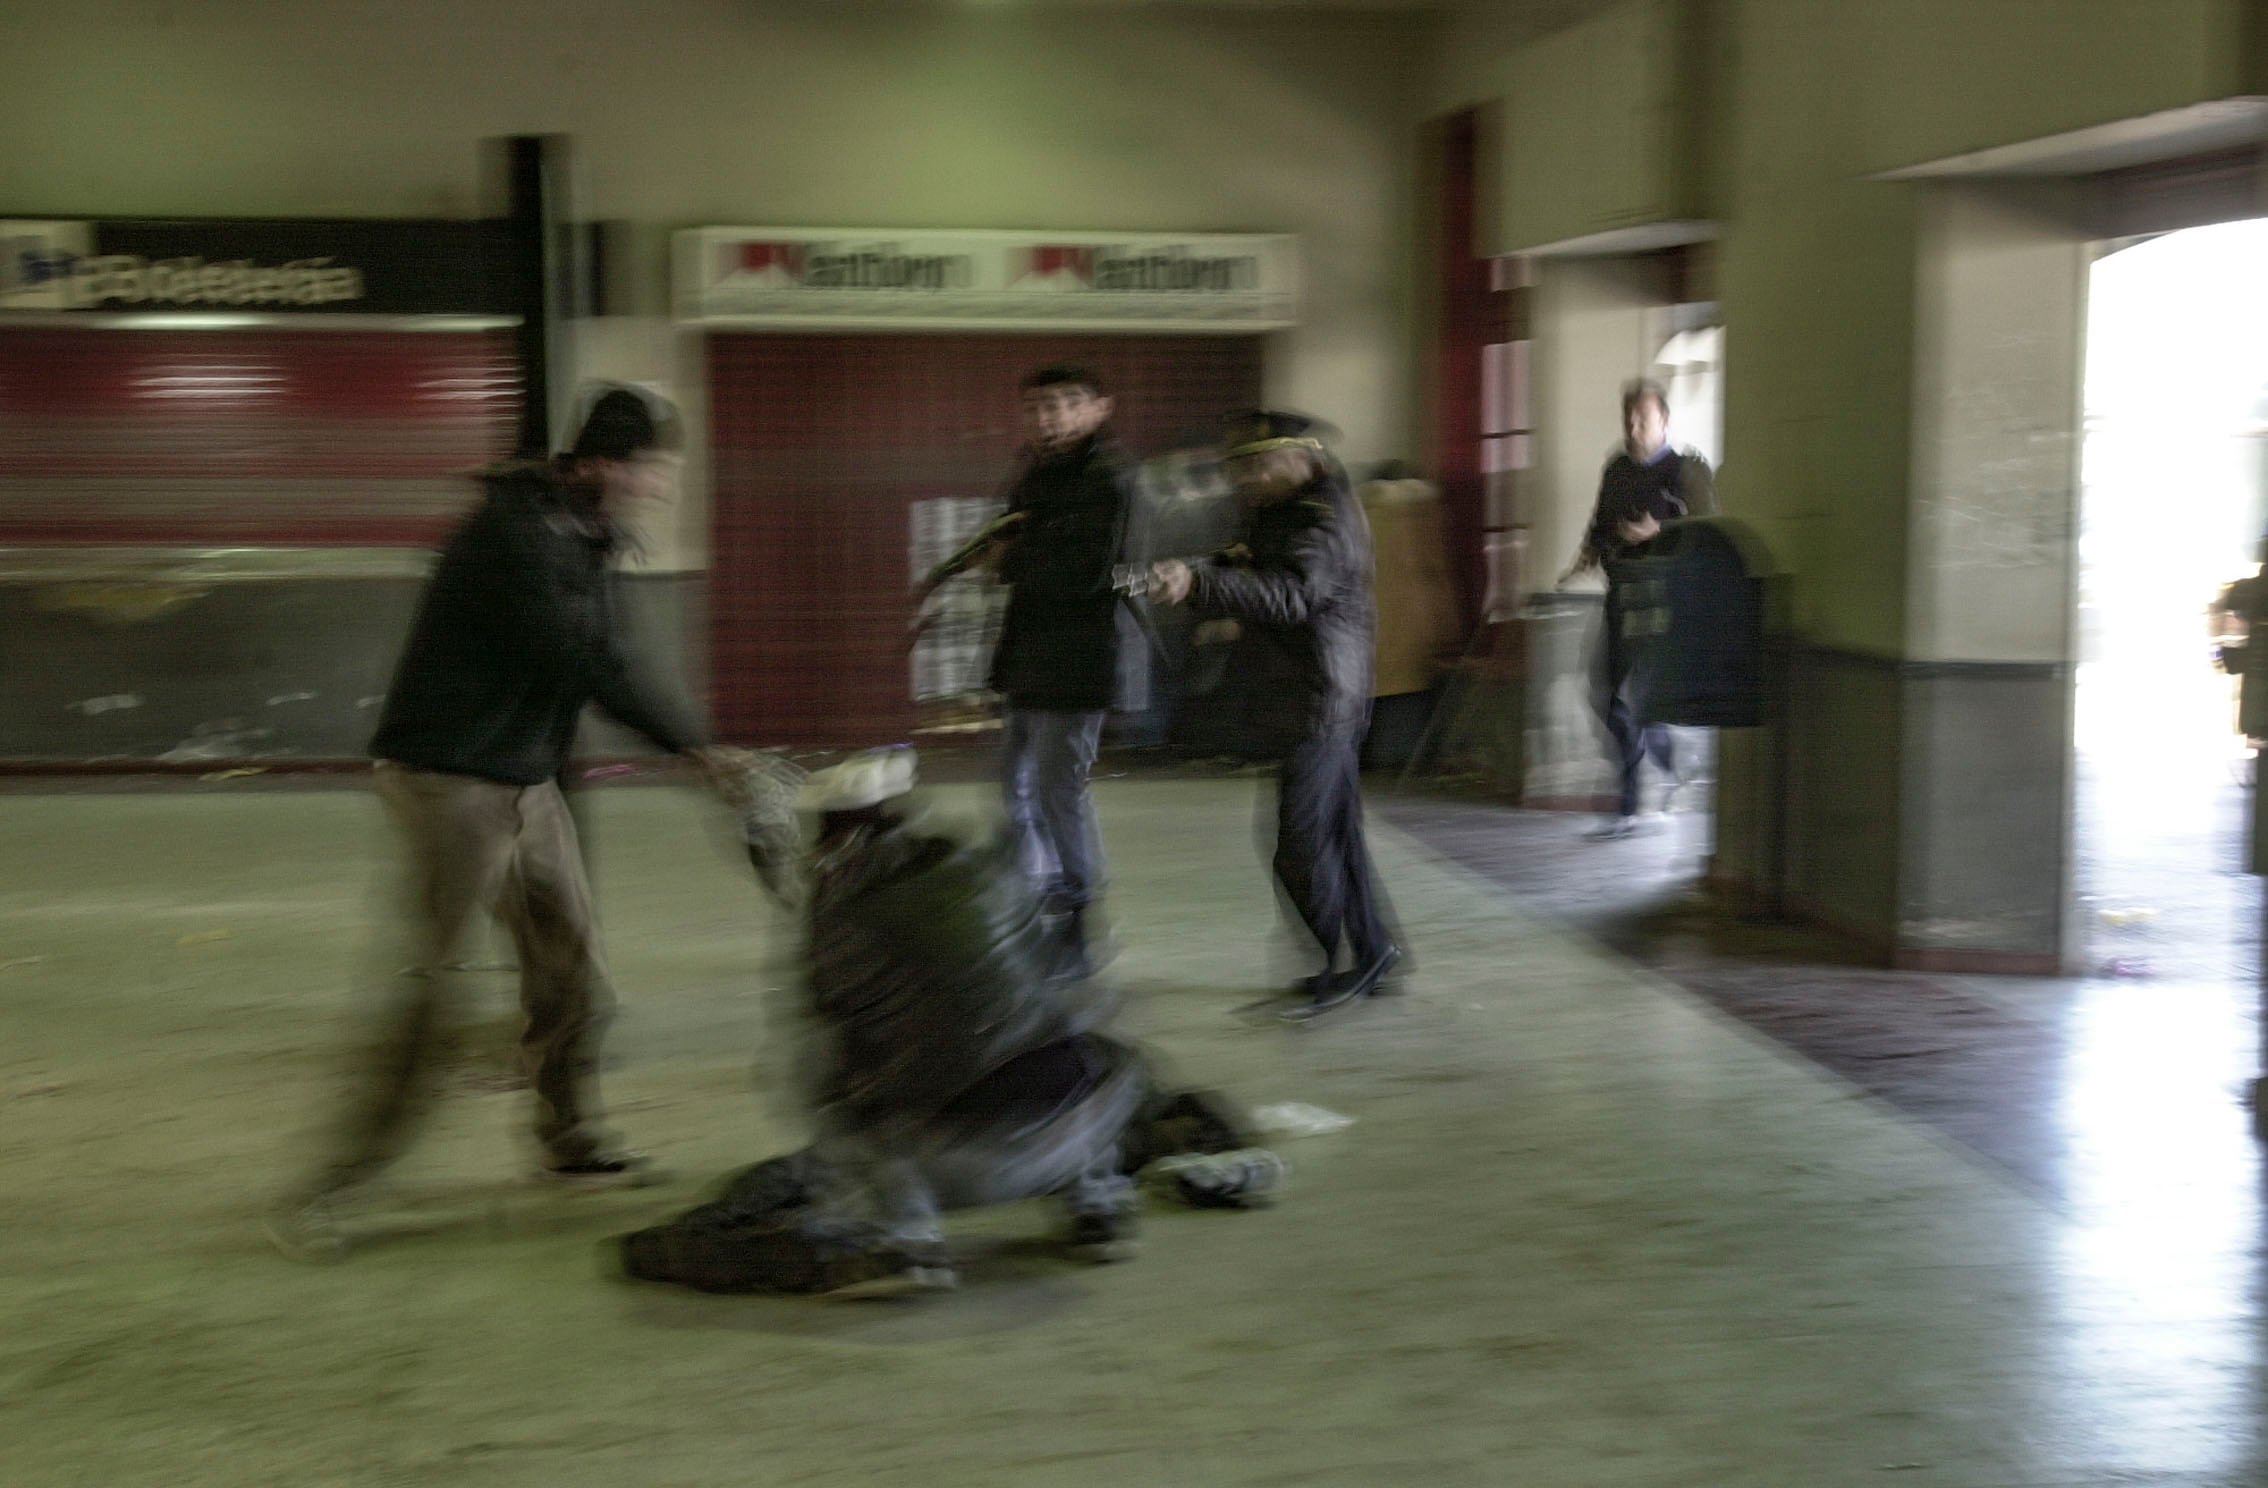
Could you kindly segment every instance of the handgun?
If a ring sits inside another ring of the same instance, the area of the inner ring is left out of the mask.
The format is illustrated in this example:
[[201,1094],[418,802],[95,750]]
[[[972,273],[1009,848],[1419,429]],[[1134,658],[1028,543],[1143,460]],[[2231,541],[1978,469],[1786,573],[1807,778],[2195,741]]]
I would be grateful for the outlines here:
[[[1147,595],[1152,563],[1121,563],[1112,566],[1110,581],[1111,590],[1122,597],[1137,598]],[[1241,541],[1207,554],[1177,560],[1193,568],[1205,564],[1236,565],[1250,563],[1252,556],[1250,549]]]

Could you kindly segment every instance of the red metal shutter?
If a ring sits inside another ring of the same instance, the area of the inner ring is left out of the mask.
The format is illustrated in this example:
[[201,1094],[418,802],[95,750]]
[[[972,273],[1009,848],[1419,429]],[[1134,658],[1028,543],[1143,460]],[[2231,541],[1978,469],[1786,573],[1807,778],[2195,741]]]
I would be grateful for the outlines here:
[[0,330],[0,543],[82,542],[254,545],[430,542],[474,495],[465,474],[509,451],[515,435],[521,387],[507,333],[247,330],[157,331],[60,327]]
[[1094,368],[1115,393],[1119,433],[1136,458],[1188,432],[1215,428],[1224,411],[1258,402],[1263,379],[1260,338],[1173,336],[851,335],[830,336],[719,334],[709,338],[714,506],[710,608],[713,708],[723,737],[752,744],[852,747],[904,739],[914,723],[908,642],[912,504],[920,499],[998,495],[1018,468],[1018,378],[1045,362],[1074,361]]

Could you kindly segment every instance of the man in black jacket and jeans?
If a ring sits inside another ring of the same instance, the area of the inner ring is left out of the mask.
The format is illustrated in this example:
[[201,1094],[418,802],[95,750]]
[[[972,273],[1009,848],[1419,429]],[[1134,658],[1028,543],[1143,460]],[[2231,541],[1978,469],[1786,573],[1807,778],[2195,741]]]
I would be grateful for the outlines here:
[[1009,510],[1023,518],[997,558],[998,576],[1012,587],[993,666],[993,687],[1006,698],[1004,800],[1019,861],[1041,891],[1067,942],[1067,970],[1078,975],[1090,970],[1085,913],[1102,886],[1106,863],[1087,785],[1108,711],[1140,709],[1147,690],[1147,646],[1139,620],[1113,585],[1113,568],[1140,556],[1138,497],[1108,426],[1113,404],[1092,370],[1051,364],[1022,380],[1022,410],[1030,461],[1010,495]]
[[[1368,526],[1344,473],[1315,436],[1315,421],[1294,413],[1260,411],[1233,422],[1224,465],[1251,513],[1244,539],[1220,558],[1195,564],[1170,559],[1151,567],[1150,598],[1239,624],[1229,672],[1239,692],[1246,748],[1281,761],[1273,871],[1288,900],[1323,952],[1323,965],[1279,1016],[1297,1023],[1378,991],[1401,956],[1390,931],[1364,838],[1358,755],[1369,723],[1376,623]],[[1342,943],[1351,957],[1346,969],[1335,966]]]
[[1618,772],[1617,813],[1587,835],[1594,840],[1614,840],[1633,834],[1639,817],[1641,766],[1649,757],[1674,786],[1677,778],[1673,739],[1665,725],[1644,723],[1651,673],[1640,637],[1623,634],[1633,607],[1616,571],[1624,561],[1642,556],[1664,523],[1713,514],[1713,480],[1708,462],[1697,454],[1678,451],[1669,444],[1667,394],[1657,382],[1642,380],[1627,384],[1622,397],[1625,445],[1603,469],[1598,499],[1577,557],[1560,579],[1561,586],[1592,568],[1604,567],[1608,580],[1601,631],[1592,664],[1594,706],[1610,736]]
[[652,1178],[644,1157],[612,1146],[597,1125],[594,1080],[599,1040],[612,1003],[574,825],[556,782],[588,701],[670,752],[695,757],[722,788],[745,758],[737,751],[705,747],[687,708],[646,688],[626,658],[609,563],[629,515],[669,497],[675,474],[676,419],[665,404],[624,387],[597,398],[570,452],[548,462],[513,463],[484,471],[485,498],[448,542],[423,598],[371,745],[374,787],[406,850],[405,938],[371,1055],[318,1174],[270,1217],[270,1234],[289,1255],[332,1258],[346,1249],[331,1204],[394,1159],[410,1136],[452,999],[451,972],[478,911],[491,911],[515,938],[526,1019],[521,1048],[534,1086],[543,1175],[571,1186],[634,1185]]

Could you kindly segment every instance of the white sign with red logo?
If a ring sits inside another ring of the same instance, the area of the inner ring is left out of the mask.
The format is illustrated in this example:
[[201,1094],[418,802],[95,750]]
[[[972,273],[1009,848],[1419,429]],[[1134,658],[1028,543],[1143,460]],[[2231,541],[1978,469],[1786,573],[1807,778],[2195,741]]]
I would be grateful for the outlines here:
[[1259,332],[1295,324],[1298,283],[1297,239],[1284,235],[945,232],[832,229],[702,228],[676,234],[675,282],[678,319],[689,323],[748,328],[1074,330]]

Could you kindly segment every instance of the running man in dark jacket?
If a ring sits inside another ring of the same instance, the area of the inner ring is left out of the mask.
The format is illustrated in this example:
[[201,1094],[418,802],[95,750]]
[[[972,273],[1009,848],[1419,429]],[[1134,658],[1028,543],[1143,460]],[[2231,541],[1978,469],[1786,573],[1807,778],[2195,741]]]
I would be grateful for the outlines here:
[[1667,394],[1658,383],[1641,379],[1626,386],[1622,399],[1625,445],[1603,469],[1598,499],[1578,555],[1559,581],[1562,586],[1591,569],[1604,568],[1608,579],[1602,627],[1592,663],[1593,704],[1609,735],[1618,772],[1617,812],[1587,835],[1596,841],[1631,836],[1639,822],[1641,766],[1651,758],[1674,790],[1678,778],[1673,737],[1666,726],[1645,722],[1651,670],[1640,641],[1624,633],[1630,597],[1617,572],[1625,561],[1643,556],[1665,523],[1714,513],[1713,475],[1706,460],[1669,444]]
[[670,752],[695,758],[723,788],[745,760],[739,751],[707,747],[687,707],[645,686],[625,654],[609,560],[632,513],[670,497],[675,473],[676,418],[660,400],[620,387],[597,399],[570,452],[551,461],[508,464],[484,473],[485,498],[449,541],[425,594],[372,741],[374,787],[405,848],[405,932],[371,1056],[318,1174],[270,1216],[270,1234],[288,1254],[320,1259],[344,1253],[333,1202],[392,1161],[410,1136],[453,999],[451,970],[480,911],[492,912],[514,936],[526,1021],[521,1046],[535,1092],[543,1175],[576,1186],[631,1185],[652,1179],[646,1158],[611,1145],[598,1126],[594,1083],[599,1041],[612,1004],[575,828],[557,783],[586,703],[593,703]]
[[[1152,565],[1150,598],[1238,623],[1228,683],[1238,691],[1246,749],[1281,761],[1273,870],[1286,897],[1321,949],[1324,964],[1280,1016],[1295,1023],[1376,992],[1402,955],[1393,940],[1364,839],[1358,756],[1369,719],[1375,626],[1369,529],[1344,473],[1314,435],[1315,422],[1298,414],[1264,411],[1240,417],[1230,435],[1225,466],[1251,513],[1244,540],[1221,558],[1194,564],[1171,560]],[[1336,967],[1342,943],[1351,957],[1346,969]]]

